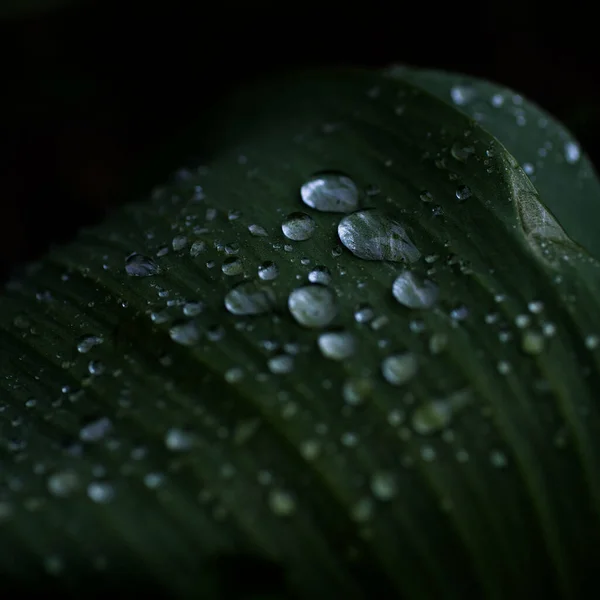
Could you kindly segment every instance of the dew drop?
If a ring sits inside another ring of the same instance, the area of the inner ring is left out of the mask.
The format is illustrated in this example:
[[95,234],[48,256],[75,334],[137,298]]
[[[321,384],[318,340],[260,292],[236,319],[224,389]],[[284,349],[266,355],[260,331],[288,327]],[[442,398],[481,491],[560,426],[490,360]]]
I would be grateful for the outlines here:
[[570,164],[574,164],[577,163],[581,155],[581,151],[579,145],[573,142],[566,142],[564,145],[564,149],[566,161]]
[[455,194],[457,199],[462,202],[466,200],[470,197],[471,197],[472,193],[469,187],[465,186],[462,186],[456,190]]
[[194,258],[198,256],[207,250],[207,246],[206,242],[202,241],[195,241],[190,248],[190,256]]
[[282,354],[272,357],[268,361],[268,367],[270,371],[274,374],[286,374],[292,372],[294,368],[294,361],[293,357],[287,354]]
[[243,271],[243,264],[241,259],[237,256],[233,256],[227,258],[223,261],[221,269],[224,274],[228,276],[233,276],[241,274]]
[[414,377],[418,369],[418,361],[414,354],[407,352],[407,353],[392,355],[384,359],[381,366],[382,373],[387,382],[393,385],[399,386],[404,384]]
[[522,350],[527,354],[533,355],[537,355],[541,353],[544,349],[545,343],[545,336],[540,332],[529,330],[523,335],[522,342]]
[[356,256],[365,260],[384,260],[398,262],[402,261],[413,262],[420,258],[420,253],[409,238],[403,226],[398,222],[377,209],[364,209],[343,217],[338,225],[338,233],[341,243]]
[[279,273],[279,269],[276,263],[269,261],[264,261],[258,268],[258,276],[261,280],[268,281],[272,280],[278,277]]
[[457,160],[464,163],[467,162],[468,158],[475,152],[474,148],[471,146],[464,146],[458,143],[454,143],[451,148],[451,155]]
[[342,392],[343,398],[346,403],[353,406],[361,404],[370,396],[373,390],[373,385],[370,379],[362,377],[364,378],[352,378],[345,381],[343,385]]
[[183,321],[173,325],[169,330],[169,334],[172,340],[177,343],[184,346],[191,346],[197,344],[200,339],[200,332],[197,323],[194,321]]
[[354,311],[354,315],[355,321],[362,324],[367,323],[373,320],[375,314],[374,310],[371,305],[365,303],[361,303],[356,306]]
[[370,486],[374,497],[382,501],[391,501],[396,495],[398,490],[396,478],[393,473],[385,471],[381,471],[375,473],[371,479]]
[[56,497],[63,498],[68,497],[78,489],[80,485],[79,477],[76,472],[69,470],[64,470],[50,475],[47,480],[47,486],[49,493]]
[[337,314],[337,305],[336,298],[332,290],[325,286],[318,284],[314,284],[298,288],[292,291],[288,298],[288,307],[293,317],[299,324],[309,328],[318,328],[326,326],[334,319]]
[[293,212],[287,216],[282,225],[283,234],[289,239],[296,241],[301,241],[308,240],[314,233],[316,226],[315,222],[311,216],[302,212]]
[[103,343],[104,339],[100,336],[91,335],[87,335],[81,338],[80,338],[77,344],[77,348],[78,352],[84,354],[89,352],[93,348]]
[[268,500],[268,504],[271,510],[276,516],[287,517],[291,516],[296,511],[296,503],[294,497],[287,491],[280,489],[274,489],[269,491]]
[[179,251],[184,250],[188,242],[187,237],[182,235],[173,238],[172,243],[172,247],[174,251]]
[[319,284],[325,285],[329,285],[332,280],[332,276],[330,270],[325,266],[317,266],[313,269],[312,269],[308,275],[309,282]]
[[462,390],[440,400],[434,400],[426,402],[417,407],[413,413],[411,419],[411,423],[413,428],[418,434],[427,435],[438,432],[449,425],[456,412],[465,407],[471,400],[471,393],[467,390]]
[[355,341],[353,336],[349,331],[341,330],[322,333],[318,339],[318,345],[324,357],[334,360],[343,360],[349,357],[354,353],[355,347]]
[[150,257],[137,253],[133,253],[126,258],[125,267],[126,272],[129,276],[144,277],[152,276],[158,273],[160,270],[156,262]]
[[96,482],[92,482],[88,485],[87,490],[88,497],[93,501],[97,503],[108,503],[114,498],[115,492],[114,487],[109,482],[97,481]]
[[392,293],[396,300],[401,304],[409,308],[416,309],[426,309],[430,308],[436,303],[439,293],[439,289],[436,283],[429,280],[420,280],[415,274],[410,271],[406,270],[399,275],[395,280],[392,287]]
[[171,428],[166,433],[164,440],[165,445],[169,450],[174,451],[182,452],[191,450],[195,444],[195,436],[191,432],[183,430],[179,428]]
[[252,281],[247,281],[239,284],[230,290],[226,295],[224,300],[225,306],[229,312],[235,315],[255,315],[267,313],[273,309],[275,301],[274,295],[271,290]]
[[264,237],[268,236],[268,234],[264,227],[261,226],[256,224],[251,224],[248,228],[250,234],[256,237]]
[[359,200],[359,192],[355,183],[347,176],[337,173],[328,173],[316,175],[302,185],[300,190],[302,201],[308,206],[314,209],[325,212],[339,212],[346,213],[354,211],[358,208]]

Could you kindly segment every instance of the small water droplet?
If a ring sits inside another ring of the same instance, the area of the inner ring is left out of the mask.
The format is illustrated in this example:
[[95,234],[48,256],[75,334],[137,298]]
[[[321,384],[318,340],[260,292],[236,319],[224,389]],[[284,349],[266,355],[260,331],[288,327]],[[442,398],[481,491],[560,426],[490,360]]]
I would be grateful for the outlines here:
[[229,312],[235,315],[256,315],[270,312],[274,308],[275,298],[273,292],[268,288],[262,286],[252,281],[247,281],[239,284],[233,288],[226,294],[224,302],[226,307]]
[[268,361],[268,367],[271,372],[275,374],[286,374],[292,372],[294,368],[294,361],[293,357],[287,354],[282,354],[272,357]]
[[373,385],[370,379],[364,378],[352,378],[345,381],[343,385],[342,392],[343,398],[346,403],[353,406],[363,403],[371,394],[373,390]]
[[564,149],[566,161],[570,164],[576,164],[580,158],[581,154],[580,148],[578,144],[574,142],[566,142],[564,145]]
[[308,275],[308,280],[313,283],[324,285],[329,285],[332,280],[332,276],[330,270],[325,266],[317,266],[313,269],[312,269]]
[[56,497],[66,498],[79,489],[80,483],[79,477],[76,472],[69,470],[65,470],[54,473],[47,478],[47,486],[49,493]]
[[189,321],[184,321],[174,324],[169,330],[169,334],[172,340],[177,343],[184,346],[191,346],[197,344],[200,339],[200,331],[196,322],[191,320]]
[[287,517],[291,516],[296,511],[296,503],[294,497],[287,491],[280,489],[271,489],[268,495],[268,504],[271,510],[276,516]]
[[232,256],[227,258],[223,261],[221,269],[224,274],[228,276],[233,276],[241,274],[243,271],[243,265],[242,260],[236,256]]
[[391,355],[383,360],[381,367],[383,375],[387,382],[393,385],[399,386],[405,384],[416,375],[418,368],[418,361],[414,354],[407,352],[407,353]]
[[354,315],[355,321],[362,324],[370,322],[374,318],[375,314],[374,310],[370,304],[362,303],[357,305],[354,311]]
[[308,214],[300,212],[293,212],[287,216],[282,225],[283,234],[289,239],[296,241],[301,241],[308,240],[314,233],[316,226],[314,219]]
[[453,101],[457,105],[462,106],[468,104],[468,102],[474,98],[475,92],[473,88],[462,85],[454,85],[450,91],[450,95]]
[[414,430],[421,435],[427,435],[438,432],[449,425],[456,412],[464,408],[472,399],[471,393],[467,390],[462,390],[452,394],[444,399],[425,402],[416,408],[411,417],[411,423]]
[[194,258],[198,256],[207,250],[207,246],[206,242],[202,241],[195,241],[192,245],[190,249],[190,256]]
[[456,190],[455,194],[457,199],[462,202],[466,200],[470,197],[471,197],[472,193],[469,187],[465,186],[462,186]]
[[353,335],[349,332],[344,330],[321,333],[318,339],[318,345],[324,357],[334,360],[344,360],[353,354],[355,349],[355,341]]
[[204,302],[186,302],[183,307],[183,314],[188,317],[192,317],[196,316],[201,313],[204,309]]
[[420,280],[412,271],[403,271],[395,280],[393,284],[392,291],[394,298],[401,304],[409,308],[416,309],[427,309],[432,307],[438,299],[439,291],[438,285],[428,279]]
[[194,434],[179,428],[171,428],[165,433],[164,443],[168,450],[182,452],[191,450],[194,446],[196,441]]
[[396,478],[394,474],[386,471],[379,471],[374,474],[371,479],[370,485],[373,496],[382,501],[391,501],[396,495],[398,491]]
[[337,314],[337,305],[336,298],[332,290],[325,286],[318,284],[314,284],[295,289],[290,294],[288,298],[288,307],[295,320],[301,325],[311,328],[318,328],[326,326],[334,319]]
[[102,417],[88,424],[79,430],[79,440],[90,443],[97,442],[103,439],[113,428],[112,422],[106,417]]
[[382,260],[398,262],[404,261],[411,262],[417,261],[421,254],[411,241],[402,225],[394,219],[377,209],[364,209],[343,217],[338,225],[338,233],[341,243],[356,256],[365,260]]
[[264,227],[261,226],[256,224],[251,224],[248,228],[250,234],[256,237],[264,237],[268,236],[268,234]]
[[272,280],[278,277],[279,273],[279,269],[276,263],[269,261],[264,261],[258,268],[258,275],[261,280],[268,281]]
[[433,195],[428,191],[423,191],[420,195],[420,197],[421,201],[425,203],[429,203],[433,202]]
[[127,257],[125,263],[125,268],[126,272],[129,276],[144,277],[152,276],[158,273],[160,270],[156,262],[150,257],[137,253],[133,253]]
[[98,360],[93,360],[88,363],[88,371],[91,375],[98,376],[105,372],[105,364]]
[[172,247],[174,251],[179,251],[184,250],[186,246],[188,241],[186,236],[182,235],[178,236],[175,236],[172,241]]
[[351,212],[357,208],[359,203],[359,192],[355,183],[348,177],[342,174],[336,173],[325,173],[316,175],[303,184],[300,191],[302,200],[306,205],[314,209],[325,212],[340,212],[344,213]]
[[461,162],[465,163],[472,154],[474,154],[475,150],[472,146],[464,146],[457,142],[452,145],[451,150],[451,155],[457,160]]
[[90,482],[87,488],[88,497],[93,501],[97,503],[108,503],[115,497],[115,488],[108,482],[100,481]]
[[102,344],[104,340],[101,336],[89,335],[81,337],[77,344],[77,348],[78,352],[83,354],[88,352],[94,347]]
[[533,355],[537,355],[541,353],[544,349],[545,343],[545,338],[543,334],[539,332],[529,330],[523,335],[522,342],[522,347],[523,351],[527,354]]

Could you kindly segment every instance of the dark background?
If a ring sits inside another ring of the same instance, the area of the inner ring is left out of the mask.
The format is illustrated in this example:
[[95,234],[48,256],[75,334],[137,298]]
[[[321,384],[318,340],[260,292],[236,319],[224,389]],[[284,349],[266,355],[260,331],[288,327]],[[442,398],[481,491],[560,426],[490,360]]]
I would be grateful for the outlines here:
[[191,1],[120,2],[71,0],[68,6],[51,10],[24,12],[1,20],[2,63],[0,137],[1,166],[0,279],[16,264],[39,255],[50,243],[67,240],[79,226],[99,220],[106,210],[127,198],[132,173],[227,91],[265,73],[306,65],[353,64],[379,67],[395,62],[454,70],[488,78],[518,90],[541,105],[571,127],[596,165],[600,163],[600,83],[595,74],[599,54],[597,37],[588,33],[585,24],[595,20],[575,3],[561,7],[563,12],[550,13],[547,3],[506,0],[502,2],[386,2],[344,3]]

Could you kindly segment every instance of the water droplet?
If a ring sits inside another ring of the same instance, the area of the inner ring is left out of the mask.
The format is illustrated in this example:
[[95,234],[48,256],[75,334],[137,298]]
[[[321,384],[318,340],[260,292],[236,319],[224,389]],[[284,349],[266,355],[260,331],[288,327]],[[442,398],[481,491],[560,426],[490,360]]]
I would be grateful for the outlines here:
[[326,326],[334,319],[337,314],[337,304],[335,295],[330,288],[317,284],[297,288],[290,293],[288,300],[288,307],[295,320],[301,325],[311,328],[318,328]]
[[396,495],[398,490],[396,478],[392,472],[381,471],[374,474],[371,479],[370,485],[373,495],[378,499],[382,501],[391,501]]
[[201,313],[204,309],[204,302],[187,302],[183,307],[183,314],[188,317],[192,317],[196,316]]
[[276,515],[282,517],[289,517],[296,511],[296,502],[292,495],[287,491],[280,489],[272,489],[268,495],[268,504],[272,512]]
[[311,216],[305,213],[299,212],[293,212],[287,216],[282,225],[283,234],[289,239],[296,241],[303,241],[309,239],[314,233],[316,226],[315,222]]
[[226,307],[229,312],[235,315],[255,315],[267,313],[272,310],[275,302],[275,298],[273,293],[269,288],[263,287],[252,281],[247,281],[239,284],[233,288],[226,294],[224,302]]
[[408,382],[416,373],[418,369],[418,361],[414,354],[407,352],[407,353],[392,355],[384,359],[381,366],[383,376],[390,384],[399,386]]
[[318,345],[324,357],[334,360],[344,360],[353,354],[355,349],[355,341],[353,336],[350,332],[343,330],[322,333],[318,339]]
[[308,275],[308,280],[313,283],[324,285],[329,285],[332,280],[332,276],[330,270],[325,266],[316,266]]
[[91,335],[86,335],[79,340],[77,344],[77,348],[78,352],[83,354],[88,352],[94,347],[103,343],[103,338],[99,336]]
[[425,402],[416,408],[411,417],[411,423],[414,430],[421,435],[427,435],[435,433],[448,426],[456,412],[465,407],[471,400],[471,393],[467,390],[461,390],[444,399]]
[[475,91],[473,88],[462,85],[454,85],[450,91],[450,95],[454,103],[460,106],[466,105],[469,101],[473,99],[475,95]]
[[451,155],[457,160],[464,163],[467,162],[468,158],[475,152],[474,148],[471,146],[464,146],[458,143],[454,143],[451,148]]
[[206,242],[202,241],[197,241],[192,244],[192,245],[190,249],[190,256],[194,258],[198,256],[207,250],[207,246]]
[[429,203],[433,202],[433,195],[428,191],[423,191],[420,195],[420,197],[421,201],[425,203]]
[[279,273],[279,269],[275,262],[269,261],[264,261],[258,268],[258,275],[261,280],[268,281],[272,280],[278,277]]
[[179,251],[184,250],[186,246],[188,241],[186,236],[182,235],[173,238],[172,243],[172,247],[174,251]]
[[456,197],[459,201],[464,201],[471,197],[472,193],[469,187],[465,186],[461,186],[463,187],[458,188],[455,193]]
[[143,277],[152,276],[158,273],[160,270],[156,262],[150,257],[137,253],[133,253],[126,258],[125,265],[126,273],[130,276]]
[[340,212],[345,213],[354,211],[358,207],[359,201],[359,192],[355,183],[347,176],[337,173],[329,173],[314,176],[301,186],[300,190],[302,201],[308,206],[314,209],[325,212]]
[[98,360],[93,360],[88,363],[88,371],[91,375],[98,376],[105,372],[105,364]]
[[111,431],[113,426],[111,421],[107,417],[103,417],[88,424],[79,430],[79,436],[82,441],[91,443],[93,442],[97,442],[101,440]]
[[88,497],[93,501],[97,503],[108,503],[114,498],[115,492],[114,487],[109,482],[97,481],[96,482],[92,482],[88,485],[87,490]]
[[581,153],[580,147],[577,143],[571,142],[566,142],[564,145],[564,149],[566,161],[570,164],[575,164],[580,159]]
[[600,336],[594,334],[590,334],[586,336],[584,341],[585,345],[588,350],[594,350],[600,346]]
[[430,308],[436,303],[439,293],[439,289],[436,283],[429,280],[420,280],[413,272],[405,270],[395,280],[393,284],[392,291],[394,297],[399,303],[409,308],[416,309],[426,309]]
[[240,275],[243,271],[243,264],[241,259],[237,256],[233,256],[227,258],[223,261],[221,269],[224,274],[230,276]]
[[191,450],[194,446],[196,441],[194,434],[188,431],[183,430],[179,428],[172,428],[167,431],[164,440],[165,446],[172,451],[178,451],[182,452]]
[[284,374],[292,372],[294,367],[294,360],[292,356],[286,354],[282,354],[270,358],[268,361],[268,367],[271,372],[275,374]]
[[356,256],[366,260],[384,260],[398,262],[402,261],[413,262],[420,258],[420,253],[409,238],[403,226],[398,222],[377,209],[365,209],[353,213],[341,219],[338,228],[338,233],[341,243]]
[[523,351],[527,354],[534,355],[538,355],[543,351],[545,344],[545,338],[543,334],[539,332],[529,330],[523,335],[522,342],[522,347]]
[[364,303],[360,303],[362,304],[357,305],[354,311],[354,315],[355,321],[362,324],[370,322],[374,318],[375,314],[373,309],[371,305]]
[[256,237],[264,237],[268,236],[268,234],[266,230],[262,226],[255,224],[251,224],[248,228],[250,234]]
[[172,340],[177,343],[184,346],[191,346],[197,344],[200,338],[200,332],[198,326],[195,321],[182,321],[172,326],[169,330],[169,334]]
[[50,494],[57,497],[64,498],[69,496],[79,488],[80,484],[79,477],[76,472],[69,470],[65,470],[50,475],[47,480],[47,487]]
[[358,405],[364,402],[371,394],[373,390],[373,384],[368,378],[352,378],[345,381],[343,385],[342,392],[343,398],[346,403],[350,405]]

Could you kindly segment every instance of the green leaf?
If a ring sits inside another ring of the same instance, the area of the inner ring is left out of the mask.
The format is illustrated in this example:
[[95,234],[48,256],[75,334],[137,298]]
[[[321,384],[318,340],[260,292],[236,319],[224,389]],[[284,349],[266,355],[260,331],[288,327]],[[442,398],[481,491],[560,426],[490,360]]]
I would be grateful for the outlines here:
[[181,170],[146,201],[126,207],[101,226],[86,231],[9,284],[0,302],[1,398],[0,565],[11,576],[40,565],[61,585],[82,593],[81,573],[90,569],[105,586],[132,573],[180,598],[528,598],[534,596],[577,598],[593,577],[599,549],[600,465],[598,263],[567,236],[507,149],[460,111],[405,81],[357,70],[301,74],[259,85],[224,104],[220,115],[212,115],[214,149],[206,165]]
[[494,83],[460,74],[409,68],[399,66],[387,70],[388,76],[401,78],[426,90],[461,110],[498,139],[518,161],[538,190],[545,202],[571,237],[591,252],[596,258],[600,258],[600,238],[597,224],[600,219],[600,182],[592,164],[570,132],[547,112],[518,93]]

